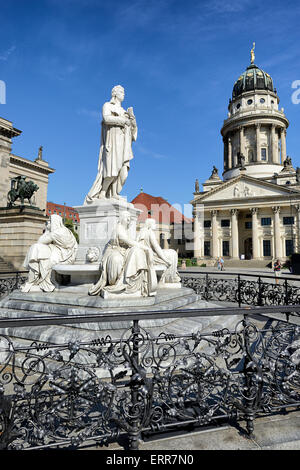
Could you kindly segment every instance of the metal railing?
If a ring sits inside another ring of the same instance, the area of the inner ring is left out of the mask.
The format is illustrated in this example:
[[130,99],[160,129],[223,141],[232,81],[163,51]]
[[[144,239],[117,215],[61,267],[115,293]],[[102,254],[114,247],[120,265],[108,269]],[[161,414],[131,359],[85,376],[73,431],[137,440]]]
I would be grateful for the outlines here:
[[[0,449],[40,449],[54,447],[77,447],[92,441],[102,446],[126,437],[128,449],[138,449],[140,438],[161,432],[188,429],[227,422],[236,423],[240,420],[246,420],[246,433],[252,435],[256,417],[297,408],[300,404],[300,330],[299,326],[300,306],[280,306],[213,308],[129,313],[121,312],[86,315],[32,317],[0,319]],[[85,341],[76,340],[56,344],[22,341],[16,337],[21,328],[47,327],[51,325],[75,327],[86,323],[99,325],[97,338]],[[196,319],[196,329],[188,333],[171,334],[166,331],[152,334],[146,320],[159,319]],[[202,319],[231,315],[232,326],[215,330],[202,329]],[[117,337],[101,333],[101,322],[131,321],[128,327]],[[280,314],[282,320],[274,320],[274,314]]]
[[283,275],[277,277],[273,275],[266,275],[217,271],[218,272],[205,272],[187,271],[179,270],[181,276],[183,285],[191,288],[200,295],[202,299],[209,301],[223,301],[236,303],[240,306],[245,305],[259,306],[268,305],[300,305],[300,279]]
[[19,289],[22,284],[26,281],[28,273],[28,271],[10,271],[6,272],[1,272],[0,275],[0,299],[2,298],[11,292],[16,289]]

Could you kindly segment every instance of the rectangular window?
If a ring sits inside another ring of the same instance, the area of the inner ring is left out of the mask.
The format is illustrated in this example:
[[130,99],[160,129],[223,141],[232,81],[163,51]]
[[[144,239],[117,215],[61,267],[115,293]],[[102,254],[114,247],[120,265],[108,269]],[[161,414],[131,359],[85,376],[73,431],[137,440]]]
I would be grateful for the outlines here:
[[248,221],[246,222],[245,223],[245,229],[252,229],[252,221]]
[[269,217],[264,217],[266,218],[261,218],[261,224],[262,226],[266,226],[271,225],[271,218]]
[[261,159],[262,161],[266,161],[267,159],[267,149],[265,148],[261,148]]
[[271,257],[271,241],[269,240],[263,240],[263,256],[269,257],[270,255]]
[[204,256],[210,256],[210,241],[204,241]]
[[289,256],[294,253],[293,244],[293,240],[285,240],[286,256]]
[[283,217],[283,225],[293,225],[294,223],[294,217],[292,216],[288,217]]
[[229,256],[229,241],[223,240],[222,242],[222,246],[223,256]]
[[204,228],[210,228],[211,226],[211,220],[204,220]]
[[230,227],[230,219],[224,219],[222,220],[221,221],[221,227]]

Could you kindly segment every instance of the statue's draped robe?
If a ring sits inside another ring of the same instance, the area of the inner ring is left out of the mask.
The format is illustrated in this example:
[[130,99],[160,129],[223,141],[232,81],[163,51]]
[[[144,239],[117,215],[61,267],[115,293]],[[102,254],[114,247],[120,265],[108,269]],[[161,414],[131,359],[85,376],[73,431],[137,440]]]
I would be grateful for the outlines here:
[[109,242],[104,254],[101,265],[101,275],[97,283],[89,289],[89,295],[101,295],[103,291],[116,294],[134,294],[139,293],[143,296],[149,296],[155,293],[157,284],[156,275],[153,265],[153,260],[151,252],[146,252],[143,248],[136,246],[130,246],[117,235]]
[[32,245],[28,251],[23,266],[30,271],[29,272],[28,280],[22,288],[23,293],[31,290],[34,286],[43,291],[47,292],[51,292],[55,289],[55,285],[51,281],[52,268],[55,264],[62,263],[69,264],[74,262],[75,260],[77,249],[77,243],[75,237],[69,229],[63,226],[62,226],[54,231],[47,231],[41,236],[36,244]]
[[177,271],[178,260],[178,256],[176,251],[172,249],[161,249],[157,240],[156,239],[155,234],[152,228],[144,227],[140,232],[138,237],[138,241],[142,243],[148,247],[152,250],[153,263],[154,267],[160,265],[167,266],[163,274],[160,282],[167,283],[177,283],[181,281],[181,279]]
[[119,194],[125,182],[130,165],[130,161],[133,157],[132,148],[132,141],[137,139],[137,128],[135,122],[130,126],[124,126],[125,111],[121,106],[117,106],[111,102],[104,104],[102,114],[103,118],[101,126],[101,140],[98,164],[98,172],[93,185],[86,197],[85,202],[89,203],[98,198],[101,191],[104,178],[112,178],[113,180],[106,193],[106,197],[113,197]]

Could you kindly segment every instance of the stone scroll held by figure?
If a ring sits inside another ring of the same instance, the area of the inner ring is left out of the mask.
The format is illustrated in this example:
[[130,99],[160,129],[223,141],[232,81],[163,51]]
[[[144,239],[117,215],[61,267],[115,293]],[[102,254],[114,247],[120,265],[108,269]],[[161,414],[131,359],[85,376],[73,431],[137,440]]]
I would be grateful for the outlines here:
[[132,148],[132,142],[137,139],[137,126],[132,106],[126,110],[121,105],[125,96],[124,88],[118,84],[112,89],[111,96],[111,100],[103,105],[102,112],[101,141],[98,164],[98,172],[93,185],[85,199],[85,204],[89,204],[98,199],[107,198],[118,198],[124,184],[127,178],[130,165],[130,161],[133,157]]

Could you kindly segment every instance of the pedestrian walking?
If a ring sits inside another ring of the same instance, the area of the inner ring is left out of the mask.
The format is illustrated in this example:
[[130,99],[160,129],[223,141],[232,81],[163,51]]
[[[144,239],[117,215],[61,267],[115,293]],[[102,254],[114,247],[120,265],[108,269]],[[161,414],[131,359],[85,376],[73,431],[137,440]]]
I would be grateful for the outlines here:
[[273,267],[275,276],[275,283],[278,284],[278,278],[280,275],[281,267],[281,263],[279,259],[278,258],[275,262]]

